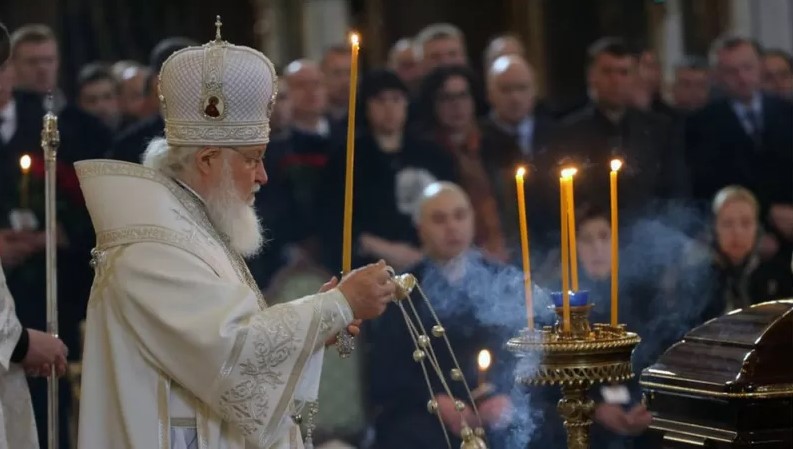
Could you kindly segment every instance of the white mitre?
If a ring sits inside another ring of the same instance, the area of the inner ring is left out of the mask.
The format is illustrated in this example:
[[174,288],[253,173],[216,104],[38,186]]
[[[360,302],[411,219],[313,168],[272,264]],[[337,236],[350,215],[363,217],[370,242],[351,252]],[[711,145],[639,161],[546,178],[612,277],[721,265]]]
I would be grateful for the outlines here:
[[270,118],[277,93],[277,77],[273,64],[263,53],[249,47],[233,45],[221,39],[220,30],[221,23],[219,16],[216,23],[216,39],[201,46],[188,47],[173,53],[163,64],[159,77],[159,95],[161,110],[165,123],[165,133],[168,144],[178,146],[212,146],[233,147],[265,144],[269,142]]

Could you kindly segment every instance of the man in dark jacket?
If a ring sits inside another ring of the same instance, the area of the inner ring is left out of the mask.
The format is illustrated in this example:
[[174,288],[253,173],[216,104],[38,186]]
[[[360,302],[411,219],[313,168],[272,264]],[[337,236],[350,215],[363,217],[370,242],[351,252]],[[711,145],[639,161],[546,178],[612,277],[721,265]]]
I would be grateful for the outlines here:
[[620,175],[620,207],[629,218],[650,210],[657,201],[672,198],[685,198],[690,188],[681,145],[682,135],[667,116],[641,111],[630,107],[636,58],[623,42],[614,38],[603,38],[592,45],[589,50],[588,80],[591,103],[562,122],[555,134],[545,164],[557,167],[550,172],[546,182],[558,184],[560,163],[574,163],[579,169],[575,182],[576,202],[585,201],[602,204],[609,204],[609,161],[617,156],[625,162]]

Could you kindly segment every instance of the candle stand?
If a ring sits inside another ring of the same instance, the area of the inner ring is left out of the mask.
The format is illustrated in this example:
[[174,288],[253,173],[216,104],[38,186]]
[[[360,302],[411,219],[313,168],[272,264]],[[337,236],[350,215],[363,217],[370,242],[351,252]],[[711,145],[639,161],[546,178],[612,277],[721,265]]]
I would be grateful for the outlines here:
[[612,326],[608,324],[596,323],[590,326],[589,317],[592,304],[570,306],[571,326],[567,333],[562,330],[562,307],[554,307],[558,317],[556,324],[542,329],[525,329],[520,335],[509,340],[506,347],[518,356],[540,360],[536,369],[529,372],[516,371],[516,382],[532,386],[560,386],[563,396],[558,404],[557,409],[564,422],[567,433],[567,449],[589,449],[589,432],[594,403],[588,396],[589,387],[599,383],[623,382],[632,378],[631,353],[640,341],[639,335],[627,331],[624,325]]

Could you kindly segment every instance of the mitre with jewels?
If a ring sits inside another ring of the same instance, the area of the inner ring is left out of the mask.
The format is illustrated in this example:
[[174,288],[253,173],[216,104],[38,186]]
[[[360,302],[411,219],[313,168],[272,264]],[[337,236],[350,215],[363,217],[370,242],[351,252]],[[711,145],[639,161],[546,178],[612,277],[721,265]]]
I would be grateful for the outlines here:
[[269,142],[270,126],[270,117],[277,93],[277,77],[273,64],[263,53],[249,47],[234,45],[221,39],[221,24],[219,15],[216,22],[216,39],[201,46],[192,46],[175,52],[164,62],[159,77],[159,97],[164,120],[166,141],[171,145],[184,146],[216,146],[233,147],[265,144]]

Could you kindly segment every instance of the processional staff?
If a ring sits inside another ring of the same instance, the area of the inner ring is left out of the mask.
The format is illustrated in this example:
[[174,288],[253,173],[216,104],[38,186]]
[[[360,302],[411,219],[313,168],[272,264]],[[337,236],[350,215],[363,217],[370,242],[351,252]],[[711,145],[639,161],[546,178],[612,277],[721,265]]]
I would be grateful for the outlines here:
[[[53,110],[53,96],[49,93],[45,103],[47,111],[43,118],[43,125],[41,135],[41,145],[43,150],[45,163],[45,224],[46,246],[46,310],[47,332],[57,338],[58,334],[57,277],[57,246],[56,235],[57,231],[56,208],[56,169],[57,153],[60,143],[60,138],[58,128],[58,119]],[[53,363],[48,381],[48,449],[57,449],[59,440],[58,391],[58,381],[55,364]]]

